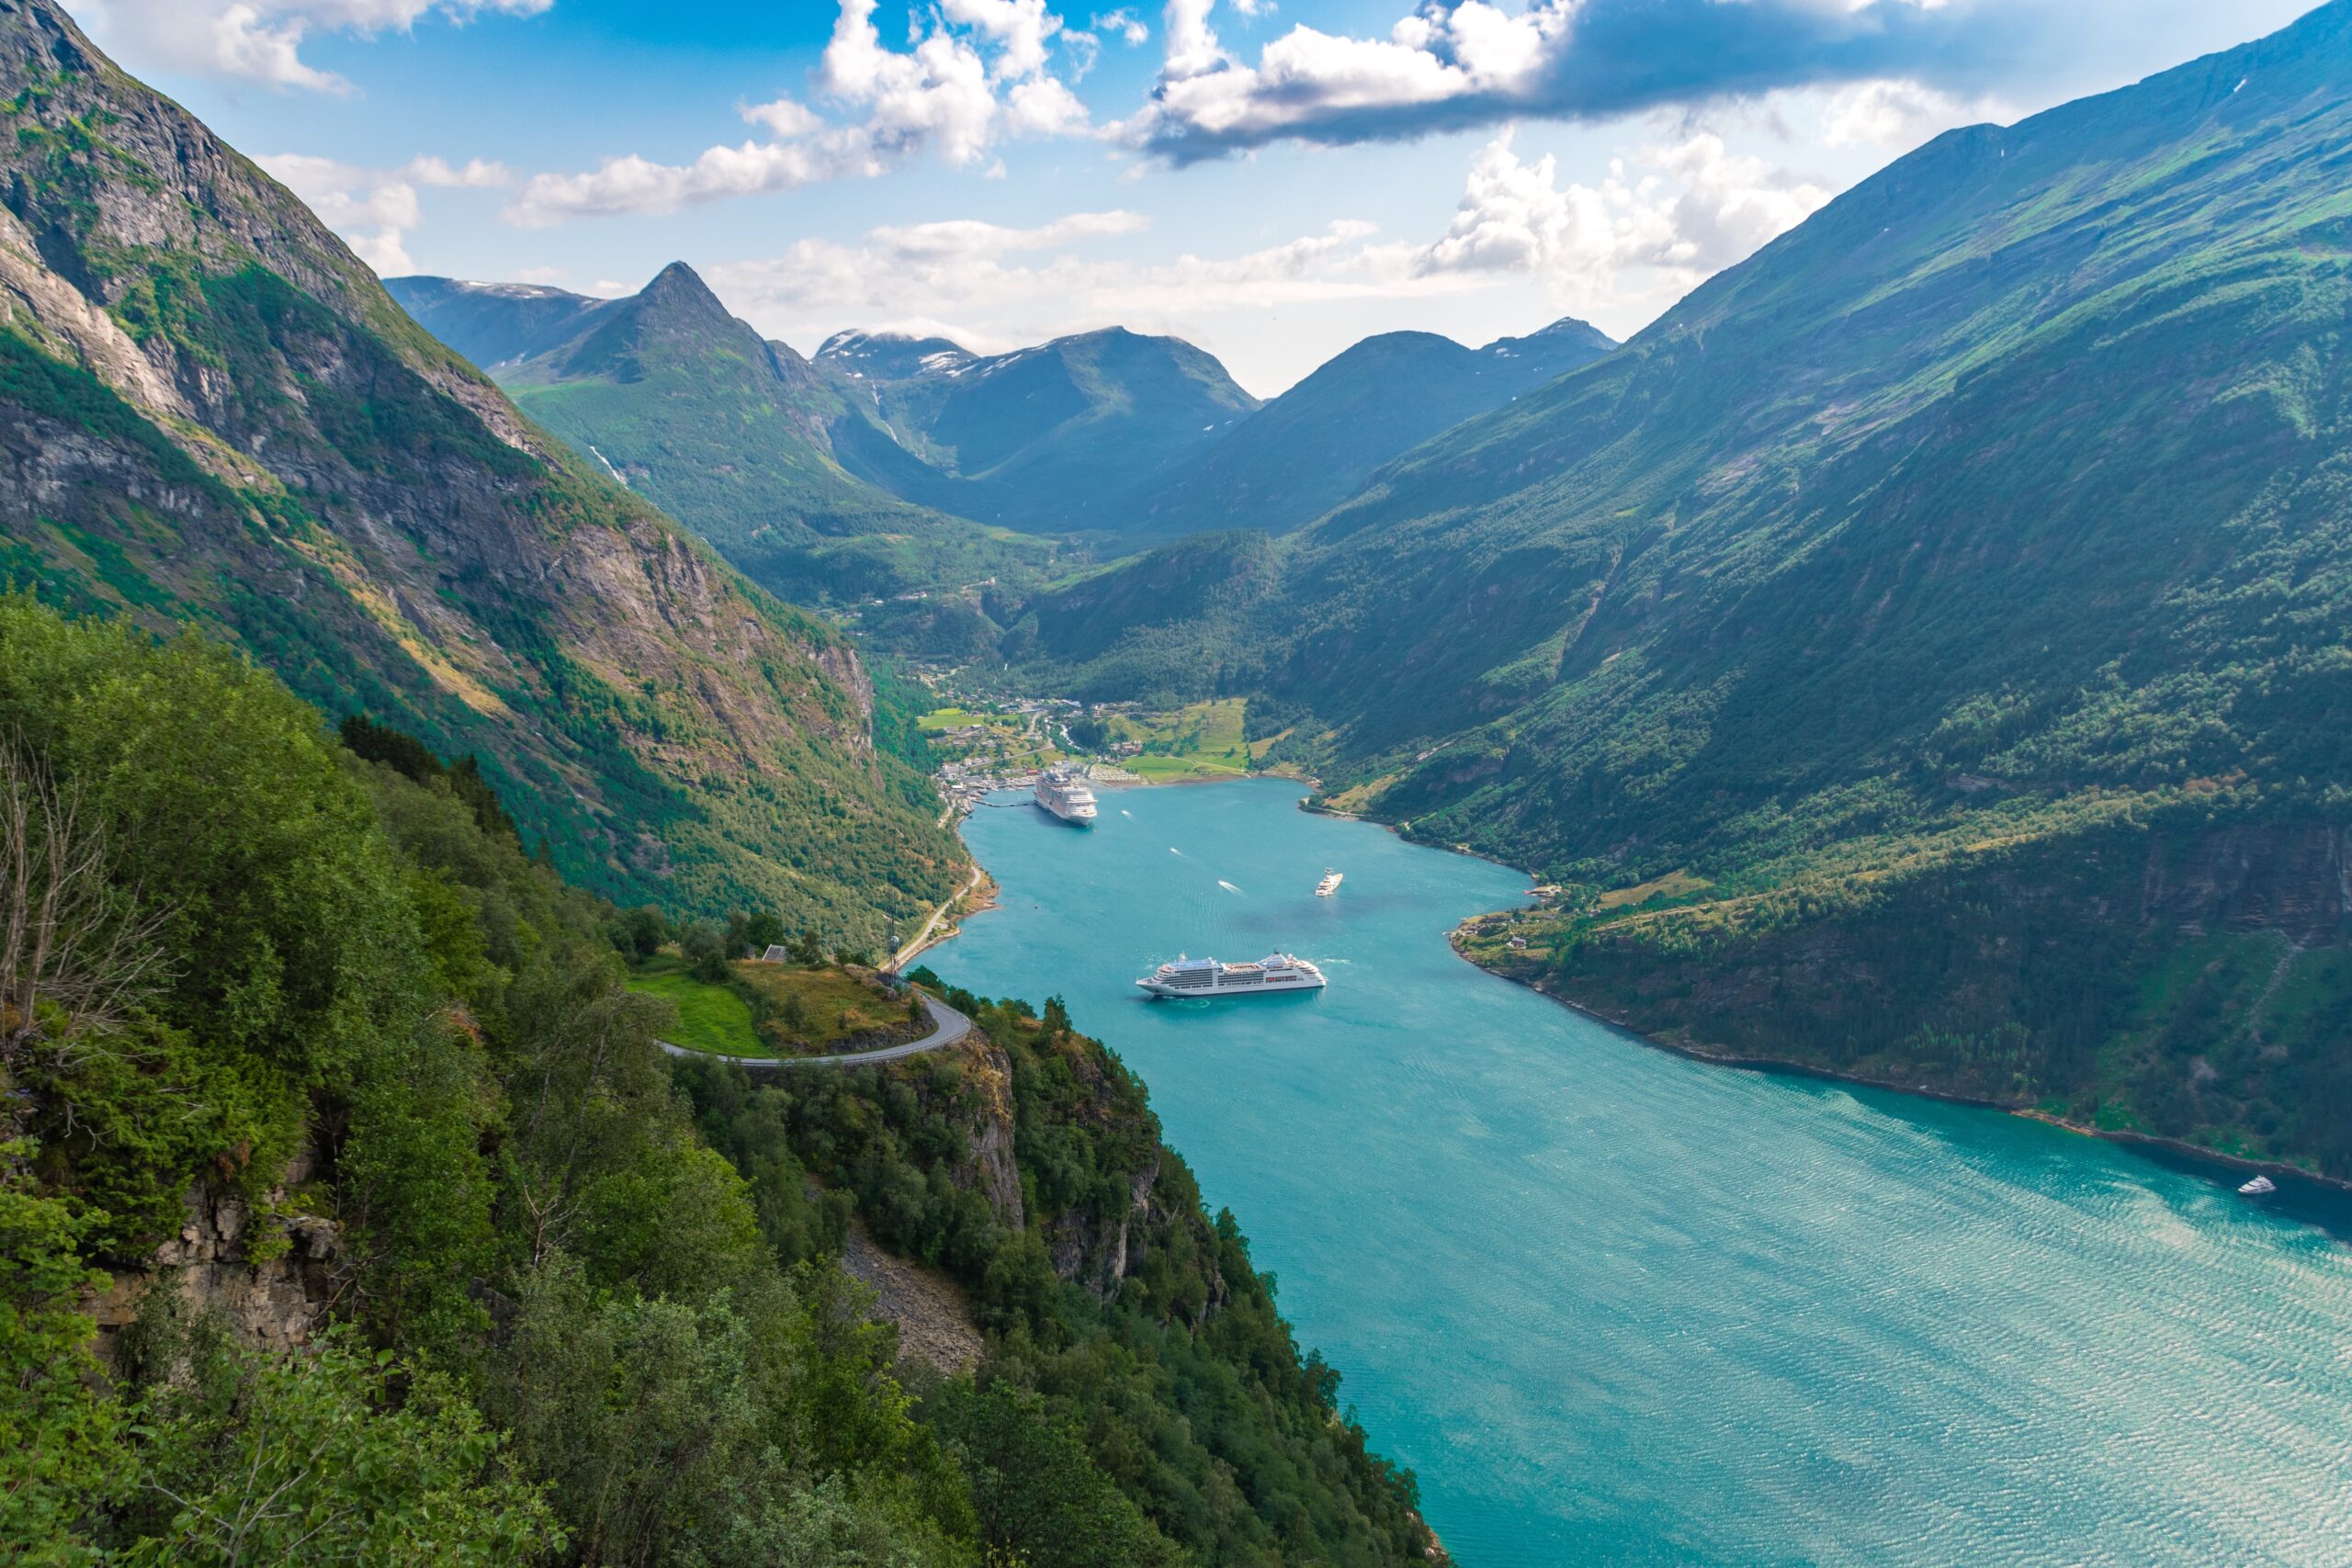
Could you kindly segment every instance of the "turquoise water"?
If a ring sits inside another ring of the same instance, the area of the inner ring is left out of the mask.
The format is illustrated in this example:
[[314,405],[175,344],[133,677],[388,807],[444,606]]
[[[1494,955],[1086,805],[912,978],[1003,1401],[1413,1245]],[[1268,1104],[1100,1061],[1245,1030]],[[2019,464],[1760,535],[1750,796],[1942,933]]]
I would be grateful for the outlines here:
[[[1026,807],[977,811],[965,832],[1005,898],[924,962],[984,995],[1065,996],[1079,1026],[1105,1039],[1146,1078],[1170,1140],[1244,1225],[1305,1345],[1322,1348],[1378,1448],[1419,1471],[1428,1516],[1465,1568],[1577,1564],[2220,1567],[2352,1564],[2352,1253],[2320,1231],[2238,1199],[2215,1180],[2020,1119],[1794,1077],[1715,1068],[1651,1049],[1454,959],[1443,939],[1460,917],[1513,903],[1524,879],[1496,865],[1408,846],[1377,829],[1299,814],[1295,785],[1258,783],[1104,793],[1101,825],[1082,834]],[[1217,1003],[1143,1001],[1131,979],[1178,951],[1237,959],[1284,945],[1327,965],[1324,994]],[[1327,864],[1348,875],[1338,898],[1311,896]]]

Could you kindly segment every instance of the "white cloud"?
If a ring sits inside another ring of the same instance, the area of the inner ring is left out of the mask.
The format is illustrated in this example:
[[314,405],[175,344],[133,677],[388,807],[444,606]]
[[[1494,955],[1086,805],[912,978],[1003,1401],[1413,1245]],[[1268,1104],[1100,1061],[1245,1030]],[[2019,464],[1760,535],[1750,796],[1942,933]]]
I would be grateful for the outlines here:
[[1157,263],[1082,254],[1087,243],[1137,232],[1147,225],[1139,214],[1115,212],[1074,214],[1030,230],[959,220],[871,231],[858,243],[803,240],[778,257],[714,266],[710,280],[735,308],[773,335],[814,342],[850,323],[879,330],[935,331],[974,346],[1030,341],[1115,323],[1147,331],[1192,331],[1202,314],[1234,310],[1261,310],[1317,300],[1441,293],[1487,286],[1485,278],[1413,273],[1410,246],[1374,244],[1374,225],[1346,219],[1280,244],[1226,258],[1185,254]]
[[548,265],[519,268],[514,275],[514,281],[545,287],[558,286],[569,275],[567,269],[558,266]]
[[526,227],[546,226],[575,218],[669,210],[725,198],[778,193],[821,180],[876,175],[900,160],[931,149],[951,165],[1002,173],[992,149],[1002,137],[1091,135],[1088,109],[1048,66],[1048,46],[1065,28],[1043,0],[940,0],[936,9],[916,13],[909,49],[887,47],[875,22],[876,0],[839,0],[839,11],[814,79],[820,96],[858,117],[842,124],[788,96],[738,111],[773,139],[710,147],[684,164],[665,164],[634,153],[607,159],[592,171],[535,175],[505,211],[506,220]]
[[1129,9],[1125,7],[1091,16],[1089,26],[1094,32],[1114,34],[1129,47],[1139,47],[1148,41],[1150,36],[1148,27]]
[[365,35],[407,30],[431,16],[462,23],[490,14],[527,17],[548,11],[554,0],[88,0],[74,7],[101,46],[136,71],[167,70],[254,81],[276,87],[347,93],[351,85],[336,73],[312,67],[300,55],[301,44],[314,30]]
[[396,276],[416,270],[404,244],[407,233],[424,221],[417,187],[488,188],[510,184],[511,176],[503,165],[476,158],[458,167],[436,156],[421,156],[396,169],[376,169],[309,154],[283,153],[258,157],[261,166],[299,196],[326,225],[336,231],[380,276]]
[[995,45],[999,51],[993,73],[1008,79],[1023,79],[1042,72],[1046,64],[1046,42],[1064,28],[1061,17],[1046,11],[1046,0],[940,0],[942,14],[949,21],[968,27]]
[[1418,254],[1413,263],[1417,274],[1530,274],[1543,280],[1555,299],[1572,309],[1619,316],[1627,308],[1660,307],[1802,221],[1827,200],[1830,193],[1727,148],[1720,137],[1702,131],[1677,144],[1646,146],[1634,159],[1645,173],[1634,174],[1619,159],[1600,185],[1559,184],[1555,158],[1521,161],[1508,131],[1487,146],[1473,167],[1462,202],[1445,235]]
[[1831,146],[1866,145],[1895,152],[1907,152],[1944,130],[1965,124],[2013,118],[2003,106],[1990,98],[1971,102],[1910,79],[1881,79],[1851,84],[1830,95],[1824,111],[1823,139]]
[[1507,132],[1485,148],[1471,166],[1458,209],[1443,232],[1427,243],[1384,239],[1372,223],[1341,219],[1285,242],[1234,255],[1142,260],[1104,249],[1109,242],[1145,231],[1149,220],[1134,211],[1078,212],[1027,229],[965,220],[876,228],[853,242],[805,238],[779,255],[709,267],[709,279],[732,306],[771,335],[812,344],[847,326],[943,334],[975,347],[1026,342],[1110,324],[1205,337],[1204,319],[1230,311],[1261,321],[1266,312],[1326,301],[1430,299],[1535,281],[1559,305],[1622,335],[1647,321],[1713,272],[1741,259],[1820,207],[1827,193],[1701,132],[1632,149],[1599,184],[1563,183],[1554,158],[1521,159]]
[[789,140],[815,133],[823,128],[824,120],[807,107],[787,96],[763,104],[748,107],[741,111],[746,120],[764,127],[778,139]]
[[477,158],[469,160],[460,167],[455,167],[437,156],[427,155],[413,160],[402,171],[406,177],[424,186],[449,188],[498,188],[513,184],[513,174],[502,164]]
[[526,228],[548,227],[572,219],[632,213],[662,212],[725,198],[784,191],[850,171],[879,172],[855,153],[802,143],[746,141],[739,145],[709,147],[689,165],[665,165],[632,154],[607,160],[594,170],[572,175],[542,174],[533,176],[503,212],[507,222]]
[[[1180,164],[1290,139],[1342,145],[1540,117],[1598,120],[1656,108],[1753,99],[1780,90],[1854,83],[1905,85],[1853,105],[1853,134],[1884,135],[1886,123],[1935,116],[1927,97],[2035,64],[2063,43],[2064,13],[2077,9],[2108,31],[2131,28],[2131,8],[2160,0],[2077,0],[2064,8],[2038,0],[1420,0],[1380,35],[1339,34],[1299,23],[1266,41],[1252,59],[1223,43],[1216,28],[1216,0],[1168,0],[1163,18],[1163,65],[1151,100],[1120,128],[1132,141]],[[1228,12],[1253,18],[1273,10],[1257,0],[1225,0]]]

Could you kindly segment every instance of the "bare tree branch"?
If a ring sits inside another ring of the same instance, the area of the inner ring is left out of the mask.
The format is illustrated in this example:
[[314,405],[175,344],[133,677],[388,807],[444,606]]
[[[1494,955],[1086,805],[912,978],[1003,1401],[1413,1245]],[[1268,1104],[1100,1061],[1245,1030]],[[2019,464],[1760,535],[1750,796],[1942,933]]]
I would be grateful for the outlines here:
[[167,955],[160,940],[169,910],[141,910],[136,889],[117,884],[103,823],[74,784],[60,784],[48,765],[19,736],[0,737],[0,1066],[13,1077],[29,1044],[39,1037],[53,1043],[87,1043],[123,1022],[129,1012],[162,977]]

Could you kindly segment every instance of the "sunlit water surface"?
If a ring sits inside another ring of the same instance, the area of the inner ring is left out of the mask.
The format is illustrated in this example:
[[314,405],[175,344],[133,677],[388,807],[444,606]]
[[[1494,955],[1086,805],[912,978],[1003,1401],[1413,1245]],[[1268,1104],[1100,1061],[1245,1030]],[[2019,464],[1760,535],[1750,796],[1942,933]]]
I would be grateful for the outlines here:
[[[1170,1139],[1196,1168],[1211,1202],[1236,1210],[1304,1343],[1323,1349],[1378,1448],[1419,1472],[1427,1515],[1464,1565],[1529,1564],[2204,1565],[2352,1564],[2352,1252],[2316,1227],[2234,1196],[2226,1183],[2018,1118],[1788,1077],[1711,1067],[1649,1048],[1455,959],[1444,934],[1463,916],[1513,903],[1524,879],[1493,864],[1408,846],[1378,829],[1301,814],[1294,785],[1259,783],[1103,793],[1102,821],[1082,833],[1026,807],[977,811],[965,833],[1005,899],[925,960],[945,978],[990,996],[1064,995],[1079,1025],[1108,1041],[1148,1082]],[[1179,951],[1238,960],[1280,946],[1324,964],[1332,986],[1317,997],[1152,1004],[1130,981]],[[1311,894],[1327,865],[1347,874],[1337,898]],[[2300,1191],[2287,1199],[2324,1221],[2328,1198]]]

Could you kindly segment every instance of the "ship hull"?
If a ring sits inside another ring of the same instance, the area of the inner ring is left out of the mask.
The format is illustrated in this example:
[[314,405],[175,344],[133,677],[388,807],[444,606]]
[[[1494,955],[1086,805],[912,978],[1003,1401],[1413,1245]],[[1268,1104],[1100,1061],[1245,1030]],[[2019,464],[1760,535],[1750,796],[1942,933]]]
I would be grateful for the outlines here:
[[1091,828],[1098,814],[1091,810],[1081,815],[1058,808],[1044,801],[1036,801],[1038,807],[1048,815],[1064,823],[1077,828]]
[[1304,993],[1323,989],[1326,984],[1323,979],[1302,977],[1298,979],[1229,986],[1187,986],[1169,985],[1148,979],[1136,980],[1137,987],[1155,998],[1198,998],[1221,999],[1243,997]]

